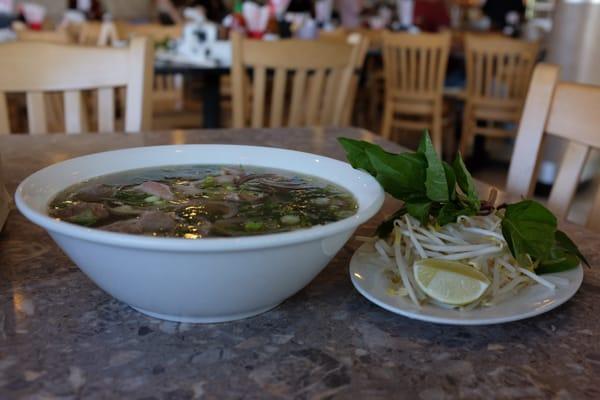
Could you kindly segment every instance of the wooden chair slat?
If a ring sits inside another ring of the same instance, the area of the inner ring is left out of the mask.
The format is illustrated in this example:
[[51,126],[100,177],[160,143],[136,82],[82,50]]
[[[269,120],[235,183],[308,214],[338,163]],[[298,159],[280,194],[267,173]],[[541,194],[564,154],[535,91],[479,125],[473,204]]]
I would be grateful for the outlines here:
[[66,91],[64,94],[64,116],[66,133],[71,134],[83,133],[87,131],[87,127],[84,122],[85,112],[83,105],[81,93],[80,91]]
[[285,68],[277,68],[275,71],[271,101],[271,108],[270,127],[275,128],[282,127],[285,98],[286,93],[287,71]]
[[325,91],[321,113],[319,120],[319,125],[326,125],[330,124],[332,119],[331,116],[333,112],[334,106],[334,100],[337,94],[337,88],[339,84],[340,75],[338,71],[332,70],[327,76],[325,86]]
[[591,209],[587,217],[586,227],[596,232],[600,231],[600,212],[598,212],[600,209],[600,190],[597,190],[596,194],[595,194]]
[[317,70],[313,75],[310,80],[310,84],[307,104],[307,108],[306,125],[314,125],[318,124],[319,112],[321,105],[322,94],[324,89],[325,75],[325,70]]
[[28,117],[28,129],[31,134],[44,134],[48,133],[46,111],[44,98],[44,94],[41,92],[29,92],[26,94],[26,98]]
[[6,134],[10,134],[10,122],[9,117],[8,106],[5,94],[0,92],[0,135]]
[[102,88],[97,91],[98,101],[98,132],[113,132],[115,128],[115,99],[114,90],[111,88]]
[[259,128],[263,127],[263,120],[265,111],[264,108],[265,101],[266,81],[266,68],[262,67],[256,67],[254,70],[253,93],[252,114],[252,128]]
[[231,77],[233,90],[232,103],[233,116],[232,119],[232,124],[234,128],[242,128],[246,126],[245,116],[246,114],[246,106],[249,95],[246,90],[248,86],[243,60],[243,40],[240,35],[234,34],[232,37],[232,53],[233,59],[238,61],[232,63]]
[[305,98],[305,94],[307,77],[307,70],[298,70],[295,74],[293,82],[291,103],[289,121],[288,126],[300,126],[302,123],[301,117],[303,113],[305,104],[304,106],[303,99]]
[[135,62],[130,61],[128,71],[128,83],[126,93],[125,131],[129,133],[144,130],[150,130],[152,123],[152,103],[150,99],[152,92],[154,53],[154,47],[149,45],[146,38],[139,37],[133,39],[130,43],[129,55],[131,60],[135,60]]
[[580,180],[580,176],[590,151],[590,147],[574,142],[569,142],[566,152],[560,164],[560,167],[551,192],[548,202],[548,207],[556,213],[557,218],[564,219],[568,215],[569,208]]

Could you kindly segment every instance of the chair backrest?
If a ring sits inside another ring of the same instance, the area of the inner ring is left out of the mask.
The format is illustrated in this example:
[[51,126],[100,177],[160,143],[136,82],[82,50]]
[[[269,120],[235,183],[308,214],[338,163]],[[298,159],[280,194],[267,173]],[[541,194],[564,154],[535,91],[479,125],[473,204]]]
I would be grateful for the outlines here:
[[468,101],[484,105],[515,107],[520,109],[527,94],[527,90],[538,52],[538,44],[515,39],[506,38],[499,35],[484,35],[466,34],[465,39],[466,67],[467,82],[466,91]]
[[129,38],[140,36],[151,38],[153,41],[158,42],[168,39],[176,39],[182,37],[183,25],[162,25],[153,23],[141,24],[135,24],[118,21],[115,24],[119,39],[124,40],[131,39]]
[[52,30],[36,31],[25,28],[23,29],[16,29],[15,31],[18,41],[29,42],[41,42],[48,43],[65,44],[74,43],[74,39],[67,30],[62,29],[58,30]]
[[5,93],[26,92],[29,132],[33,134],[47,133],[47,122],[43,96],[45,92],[64,92],[65,125],[67,133],[78,133],[84,131],[83,122],[84,109],[81,98],[81,90],[98,90],[98,130],[104,132],[114,131],[114,87],[126,87],[125,131],[136,132],[150,128],[151,120],[151,111],[150,94],[152,89],[153,63],[153,48],[145,38],[135,38],[128,48],[98,48],[42,43],[24,43],[14,42],[0,45],[0,71],[13,71],[9,74],[0,74],[0,134],[9,133],[8,113]]
[[434,99],[442,96],[451,40],[451,35],[447,33],[434,34],[430,33],[416,34],[383,32],[383,52],[386,93],[390,95],[412,98]]
[[[540,63],[535,70],[526,100],[508,176],[507,191],[519,195],[530,196],[534,189],[545,134],[569,140],[548,201],[548,205],[561,219],[566,217],[578,185],[584,165],[592,149],[600,149],[600,113],[598,109],[600,102],[600,86],[593,86],[563,82],[559,82],[559,67]],[[594,204],[587,225],[594,230],[600,230],[600,191],[595,195]]]
[[[320,35],[319,40],[329,41],[335,43],[346,43],[354,46],[358,46],[358,52],[355,61],[355,70],[351,82],[342,118],[341,124],[347,126],[351,125],[351,122],[357,95],[360,78],[370,46],[370,40],[366,37],[359,33],[353,32],[348,33],[342,29],[340,34]],[[341,31],[339,29],[333,32]]]
[[[322,126],[336,126],[342,124],[343,115],[360,46],[323,41],[285,40],[271,42],[246,39],[236,34],[233,37],[233,57],[232,74],[233,96],[233,126],[239,128],[247,126],[246,105],[248,97],[245,81],[247,77],[246,72],[250,70],[252,77],[252,85],[251,126],[255,128],[268,127],[321,125]],[[292,84],[291,103],[286,107],[286,91],[289,77]],[[265,124],[265,103],[270,97],[270,114],[268,120]],[[271,92],[267,93],[267,79],[273,72],[273,87]],[[287,115],[287,123],[283,121]]]
[[95,21],[87,21],[77,25],[77,42],[82,45],[95,46],[106,46],[119,39],[113,21],[105,21],[101,22]]

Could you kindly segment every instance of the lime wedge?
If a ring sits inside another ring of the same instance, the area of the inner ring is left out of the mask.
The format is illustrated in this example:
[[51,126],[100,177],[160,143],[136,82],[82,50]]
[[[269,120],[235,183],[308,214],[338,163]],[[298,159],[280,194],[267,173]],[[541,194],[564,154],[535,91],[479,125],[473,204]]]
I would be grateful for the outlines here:
[[440,302],[452,305],[462,305],[470,303],[480,298],[489,286],[490,282],[484,274],[476,270],[472,266],[460,262],[435,259],[430,258],[415,262],[414,267],[414,273],[416,281],[422,291],[432,298]]

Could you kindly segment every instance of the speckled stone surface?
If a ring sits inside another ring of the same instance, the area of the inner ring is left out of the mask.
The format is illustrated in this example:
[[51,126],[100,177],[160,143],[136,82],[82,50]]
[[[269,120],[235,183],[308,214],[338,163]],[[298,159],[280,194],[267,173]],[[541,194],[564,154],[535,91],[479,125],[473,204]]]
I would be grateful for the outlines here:
[[[312,283],[274,310],[250,319],[225,324],[195,325],[159,321],[140,314],[99,290],[58,248],[45,233],[13,210],[4,231],[0,235],[0,399],[211,399],[234,398],[261,399],[297,398],[304,399],[338,398],[463,399],[600,399],[600,236],[572,226],[565,226],[594,267],[586,270],[583,286],[570,302],[540,317],[504,325],[483,327],[451,327],[413,321],[388,312],[369,302],[353,289],[347,271],[349,259],[357,244],[350,242]],[[139,135],[93,135],[70,137],[56,135],[43,137],[12,136],[0,138],[0,145],[10,192],[24,177],[44,166],[79,155],[125,147],[174,143],[230,143],[257,144],[297,149],[340,158],[344,157],[334,138],[341,135],[377,140],[393,151],[396,147],[359,130],[303,130],[249,131],[174,132]],[[361,230],[367,234],[382,217],[381,213]],[[383,213],[394,208],[393,202],[388,199]]]

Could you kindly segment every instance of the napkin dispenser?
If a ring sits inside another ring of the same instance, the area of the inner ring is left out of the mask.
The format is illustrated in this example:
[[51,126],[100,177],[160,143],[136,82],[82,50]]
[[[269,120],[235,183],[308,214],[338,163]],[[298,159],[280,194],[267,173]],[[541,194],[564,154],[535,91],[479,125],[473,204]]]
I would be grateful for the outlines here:
[[2,166],[2,161],[0,158],[0,230],[2,230],[8,215],[10,207],[10,198],[7,191],[5,187]]

